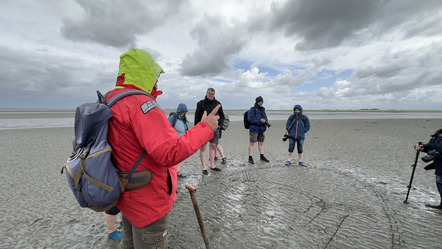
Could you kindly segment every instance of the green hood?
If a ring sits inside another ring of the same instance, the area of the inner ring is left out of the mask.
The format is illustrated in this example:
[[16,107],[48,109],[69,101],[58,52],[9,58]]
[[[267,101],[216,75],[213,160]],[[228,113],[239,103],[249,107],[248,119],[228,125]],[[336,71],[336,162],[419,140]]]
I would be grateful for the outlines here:
[[[120,60],[118,76],[124,75],[124,84],[130,84],[135,86],[149,93],[151,93],[154,86],[163,70],[152,57],[150,54],[143,50],[139,49],[132,49],[120,55]],[[122,88],[125,86],[117,86],[117,88]]]

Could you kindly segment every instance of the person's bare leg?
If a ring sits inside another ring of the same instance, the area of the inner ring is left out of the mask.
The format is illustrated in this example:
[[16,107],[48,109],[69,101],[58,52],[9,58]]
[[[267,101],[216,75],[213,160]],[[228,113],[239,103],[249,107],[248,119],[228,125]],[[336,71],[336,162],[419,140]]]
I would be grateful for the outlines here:
[[216,144],[214,143],[209,143],[209,155],[211,168],[215,168],[214,161],[216,148]]
[[301,162],[302,162],[303,157],[303,153],[298,153],[298,161]]
[[253,149],[254,143],[249,143],[248,152],[250,157],[251,156],[253,155]]
[[208,144],[203,145],[200,149],[200,158],[202,166],[202,170],[207,170],[205,160],[205,155],[206,145]]
[[262,155],[263,153],[263,142],[258,142],[258,149],[260,154]]
[[[222,158],[225,158],[225,155],[222,147],[219,143],[217,146],[217,150]],[[216,153],[215,151],[215,155],[216,157]]]
[[108,229],[109,234],[110,233],[116,230],[116,225],[115,227],[116,219],[117,215],[115,215],[105,214],[105,222]]

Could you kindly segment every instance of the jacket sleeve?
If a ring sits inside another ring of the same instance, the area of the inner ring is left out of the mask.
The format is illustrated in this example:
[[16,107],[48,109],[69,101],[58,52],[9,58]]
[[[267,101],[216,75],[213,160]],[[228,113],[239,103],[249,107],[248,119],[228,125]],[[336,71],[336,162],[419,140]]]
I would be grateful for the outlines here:
[[[224,113],[222,106],[222,104],[219,110],[218,109],[218,114],[220,118],[219,117],[218,123],[220,127],[221,127],[224,122],[225,118]],[[218,104],[221,104],[219,101]]]
[[428,153],[429,149],[430,151],[431,144],[429,143],[425,144],[423,144],[423,147],[421,151],[425,153]]
[[204,113],[204,111],[202,107],[202,103],[200,100],[197,104],[197,106],[195,112],[194,121],[194,125],[198,124],[201,121],[203,113]]
[[310,129],[310,125],[309,118],[306,116],[304,116],[304,122],[305,132],[307,133]]
[[286,129],[288,132],[290,127],[292,120],[293,122],[293,115],[291,115],[288,119],[286,123]]
[[174,115],[175,114],[171,115],[167,118],[171,126],[172,124],[173,126]]
[[268,121],[267,114],[266,116],[265,108],[263,108],[261,113],[262,113],[263,116],[261,117],[263,118],[267,121]]
[[154,108],[147,113],[144,113],[138,108],[131,113],[133,130],[141,146],[146,150],[148,157],[146,160],[151,160],[163,167],[171,167],[184,160],[195,153],[197,151],[213,137],[213,132],[209,125],[205,122],[200,122],[199,124],[188,130],[188,132],[178,138],[177,133],[174,128],[170,125],[163,111],[158,108]]

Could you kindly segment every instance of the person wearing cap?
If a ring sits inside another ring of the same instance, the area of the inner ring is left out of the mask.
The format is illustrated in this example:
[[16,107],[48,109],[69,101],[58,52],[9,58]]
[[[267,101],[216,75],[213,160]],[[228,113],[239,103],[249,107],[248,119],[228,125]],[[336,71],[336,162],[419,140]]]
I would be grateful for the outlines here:
[[[136,171],[152,171],[152,178],[148,184],[136,189],[122,192],[117,205],[122,214],[123,238],[119,245],[120,249],[133,248],[168,248],[168,240],[169,214],[177,197],[177,174],[175,165],[181,162],[192,155],[213,138],[213,133],[218,127],[218,118],[215,114],[221,106],[215,107],[212,113],[205,113],[200,123],[191,128],[183,135],[179,137],[176,131],[170,124],[164,112],[160,107],[156,100],[161,91],[157,90],[159,75],[164,72],[150,54],[143,50],[137,49],[131,49],[120,56],[119,70],[115,89],[107,94],[106,101],[121,92],[131,90],[141,90],[151,95],[134,95],[123,98],[110,108],[113,115],[109,120],[108,133],[108,140],[112,148],[112,155],[116,168],[121,172],[129,172],[138,159],[142,158]],[[145,157],[139,157],[145,153]]]
[[269,160],[264,156],[264,152],[263,145],[265,137],[264,133],[265,133],[267,127],[270,127],[263,105],[264,101],[262,96],[258,96],[255,100],[254,106],[249,109],[248,114],[248,121],[250,122],[249,133],[250,136],[249,141],[249,145],[248,149],[249,157],[248,161],[250,164],[254,164],[253,155],[253,148],[255,143],[258,142],[258,148],[260,155],[260,160],[264,162],[269,162]]
[[300,166],[306,166],[303,160],[303,146],[305,138],[305,133],[309,132],[310,126],[309,118],[305,115],[303,115],[303,109],[301,105],[295,105],[293,109],[294,113],[289,117],[286,123],[286,128],[289,138],[288,158],[285,164],[287,166],[291,164],[292,156],[296,143],[298,155],[298,162]]

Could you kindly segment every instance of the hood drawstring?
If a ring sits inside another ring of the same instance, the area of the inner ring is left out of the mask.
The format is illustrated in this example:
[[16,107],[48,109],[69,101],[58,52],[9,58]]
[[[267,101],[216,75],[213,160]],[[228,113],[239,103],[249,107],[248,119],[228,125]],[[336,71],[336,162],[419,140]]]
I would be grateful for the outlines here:
[[154,86],[150,94],[152,97],[156,99],[157,97],[158,96],[162,94],[163,92],[161,90],[157,90],[157,87]]
[[117,77],[116,87],[117,85],[117,87],[119,86],[123,86],[125,79],[125,75],[123,72],[123,74]]

